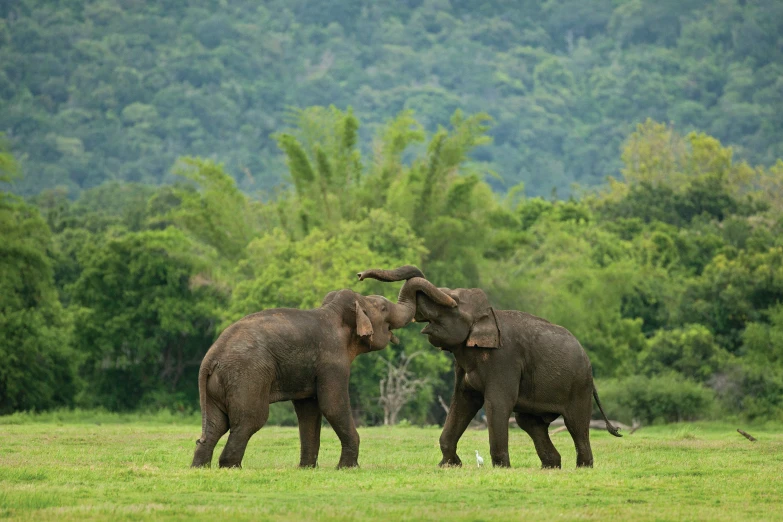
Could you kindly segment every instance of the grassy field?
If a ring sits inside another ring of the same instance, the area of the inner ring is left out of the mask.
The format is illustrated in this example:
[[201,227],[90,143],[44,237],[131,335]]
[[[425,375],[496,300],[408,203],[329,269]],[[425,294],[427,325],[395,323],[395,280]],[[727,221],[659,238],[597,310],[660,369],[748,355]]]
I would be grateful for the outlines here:
[[459,449],[466,467],[439,470],[438,428],[361,428],[360,469],[336,471],[340,443],[330,429],[324,428],[319,469],[298,470],[298,433],[296,428],[266,427],[251,439],[242,470],[188,469],[199,428],[198,418],[97,416],[60,419],[51,415],[47,417],[0,417],[0,517],[17,520],[150,519],[314,520],[380,519],[395,520],[717,520],[783,520],[783,434],[773,426],[743,426],[759,439],[753,444],[735,432],[737,425],[712,423],[650,427],[620,439],[593,431],[594,470],[575,470],[575,452],[567,432],[552,436],[565,462],[563,470],[541,470],[530,439],[519,429],[510,430],[511,469],[476,468],[474,454],[476,449],[489,461],[487,431],[468,430]]

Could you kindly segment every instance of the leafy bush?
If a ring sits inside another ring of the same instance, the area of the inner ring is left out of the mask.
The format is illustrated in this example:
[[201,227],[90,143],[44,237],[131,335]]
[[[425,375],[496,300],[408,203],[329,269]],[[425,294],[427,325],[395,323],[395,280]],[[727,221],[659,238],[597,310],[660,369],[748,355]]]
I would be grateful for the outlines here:
[[695,420],[710,416],[715,405],[713,391],[674,373],[650,377],[642,376],[633,376],[622,379],[605,380],[596,384],[607,416],[630,424],[634,418],[646,424],[661,422],[674,422]]
[[711,332],[704,326],[690,324],[673,330],[658,330],[652,338],[648,340],[645,350],[639,354],[639,372],[648,375],[664,373],[672,369],[676,370],[686,377],[703,381],[715,372],[725,360],[728,354],[717,345]]
[[770,365],[758,366],[743,362],[723,372],[715,375],[710,379],[710,385],[714,389],[725,411],[736,413],[749,420],[783,420],[783,379],[776,367]]

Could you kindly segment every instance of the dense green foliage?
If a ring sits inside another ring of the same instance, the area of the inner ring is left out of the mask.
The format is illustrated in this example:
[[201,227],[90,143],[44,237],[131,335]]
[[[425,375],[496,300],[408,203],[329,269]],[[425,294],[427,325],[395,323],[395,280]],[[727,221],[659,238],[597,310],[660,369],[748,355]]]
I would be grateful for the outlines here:
[[[56,406],[72,405],[76,390],[74,369],[75,363],[71,347],[69,318],[58,299],[49,252],[51,233],[37,209],[14,196],[2,191],[0,195],[0,229],[2,233],[0,244],[0,337],[0,414],[21,410],[48,408]],[[0,181],[11,181],[18,173],[12,156],[6,150],[4,142],[0,142]]]
[[[215,337],[234,320],[265,307],[317,307],[328,291],[344,287],[394,298],[400,285],[355,280],[358,269],[416,264],[439,286],[485,288],[496,307],[529,311],[569,328],[588,350],[609,414],[629,423],[635,417],[647,423],[727,414],[767,420],[783,417],[783,160],[766,169],[733,160],[732,151],[706,134],[679,135],[668,126],[647,121],[628,137],[622,155],[622,177],[600,190],[564,201],[525,196],[522,185],[498,196],[482,178],[491,166],[470,160],[472,151],[487,144],[488,116],[453,113],[449,125],[430,134],[405,110],[377,131],[369,157],[359,150],[360,123],[352,111],[315,107],[290,113],[291,126],[275,135],[289,169],[292,186],[261,203],[242,193],[220,164],[197,158],[182,158],[173,171],[181,181],[167,187],[111,183],[86,191],[74,202],[62,191],[46,191],[26,203],[7,193],[0,200],[3,224],[2,330],[0,392],[4,412],[61,405],[100,406],[114,410],[163,407],[189,411],[197,409],[196,374],[201,358]],[[428,381],[401,415],[413,423],[435,423],[444,418],[436,396],[449,397],[452,380],[449,357],[428,345],[414,324],[400,332],[401,345],[356,359],[350,384],[354,411],[360,421],[373,425],[384,418],[377,398],[387,359],[420,352],[409,368]],[[275,407],[272,422],[292,422],[290,410]],[[17,169],[6,151],[4,176],[9,179]]]
[[28,175],[14,190],[27,195],[62,184],[72,195],[108,180],[149,183],[172,182],[168,169],[180,155],[219,158],[244,190],[271,189],[286,173],[270,135],[284,125],[287,107],[321,105],[352,106],[366,127],[355,139],[365,152],[378,128],[402,110],[413,110],[427,132],[435,132],[459,107],[469,113],[485,111],[495,119],[492,144],[472,153],[501,176],[490,183],[502,189],[524,181],[530,194],[569,193],[573,182],[592,187],[620,169],[619,146],[637,123],[649,118],[673,123],[684,132],[697,128],[734,147],[739,158],[768,166],[783,155],[783,46],[783,4],[778,0],[667,1],[653,0],[522,0],[515,2],[495,0],[342,0],[314,3],[301,0],[212,0],[143,2],[128,0],[64,1],[22,0],[0,4],[0,132],[6,132]]
[[511,469],[476,467],[472,452],[488,457],[487,431],[468,429],[458,447],[465,465],[461,468],[439,469],[438,428],[361,427],[360,468],[349,470],[334,470],[340,451],[340,441],[329,427],[323,430],[318,469],[298,470],[299,444],[297,428],[265,427],[251,438],[241,470],[187,468],[200,427],[198,417],[180,421],[170,416],[152,417],[78,414],[16,415],[0,419],[0,515],[11,520],[197,520],[344,521],[393,520],[408,521],[545,520],[705,520],[727,522],[742,520],[779,520],[783,515],[780,493],[780,469],[783,464],[783,439],[779,424],[743,426],[759,440],[751,444],[735,431],[735,424],[704,423],[648,427],[620,439],[595,431],[591,436],[596,468],[576,470],[574,445],[566,432],[551,437],[562,456],[563,470],[542,470],[531,440],[519,427],[509,431]]

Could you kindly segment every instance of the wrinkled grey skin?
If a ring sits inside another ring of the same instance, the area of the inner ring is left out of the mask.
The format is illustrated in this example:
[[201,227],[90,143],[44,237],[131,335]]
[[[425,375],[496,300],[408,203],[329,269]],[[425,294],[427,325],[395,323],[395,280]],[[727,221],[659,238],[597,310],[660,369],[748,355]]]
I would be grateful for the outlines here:
[[[326,296],[321,307],[313,310],[272,309],[246,316],[225,330],[205,355],[199,372],[199,389],[202,414],[202,435],[197,441],[192,467],[210,466],[217,440],[230,429],[228,441],[219,459],[219,467],[240,467],[248,441],[267,421],[270,403],[289,400],[293,401],[299,424],[301,448],[300,467],[313,467],[317,464],[322,416],[326,418],[341,441],[342,450],[338,468],[358,466],[359,437],[351,414],[348,389],[351,363],[358,354],[384,349],[390,341],[397,342],[391,331],[410,322],[415,311],[416,291],[431,292],[435,287],[414,272],[407,272],[409,279],[401,290],[398,304],[379,296],[363,296],[350,290],[335,291]],[[437,302],[447,302],[436,296]]]
[[[439,292],[452,298],[458,307],[442,306],[426,295],[418,294],[415,321],[428,323],[421,333],[427,335],[431,344],[453,354],[455,361],[455,386],[449,412],[440,439],[440,445],[443,457],[440,466],[462,465],[456,451],[458,441],[473,418],[483,405],[486,412],[493,466],[510,466],[508,450],[508,419],[513,412],[517,424],[532,437],[543,467],[561,468],[561,457],[549,438],[548,427],[553,420],[562,415],[576,447],[578,467],[593,467],[593,458],[589,437],[589,426],[594,396],[610,433],[619,437],[619,433],[608,421],[602,409],[593,381],[590,360],[577,339],[567,329],[530,314],[511,310],[493,310],[483,290],[439,288]],[[359,274],[360,279],[373,278],[380,274],[387,281],[394,272],[372,269]]]

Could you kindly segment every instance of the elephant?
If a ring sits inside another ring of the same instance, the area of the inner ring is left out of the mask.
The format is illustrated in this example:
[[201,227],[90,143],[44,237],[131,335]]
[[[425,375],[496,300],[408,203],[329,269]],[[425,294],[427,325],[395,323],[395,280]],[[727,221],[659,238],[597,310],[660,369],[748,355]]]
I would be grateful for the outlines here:
[[[593,467],[593,457],[589,437],[589,428],[594,397],[611,435],[621,436],[605,415],[593,381],[591,362],[579,341],[565,328],[525,312],[510,310],[494,310],[483,290],[475,288],[465,289],[437,288],[444,295],[417,294],[414,321],[428,323],[421,331],[433,346],[452,353],[455,361],[455,380],[453,396],[439,443],[443,457],[439,466],[461,466],[457,450],[458,441],[477,412],[484,406],[487,418],[492,466],[510,467],[508,440],[509,418],[513,412],[517,425],[531,436],[543,468],[561,468],[561,457],[549,438],[548,425],[561,415],[576,447],[577,467]],[[358,274],[360,280],[370,278],[393,282],[411,271],[411,266],[394,270],[371,269]],[[444,306],[445,296],[451,297],[458,306]]]
[[395,303],[381,296],[364,296],[347,289],[329,292],[319,308],[307,310],[285,308],[269,309],[246,316],[228,327],[208,350],[200,366],[198,382],[202,419],[202,433],[196,444],[192,467],[210,466],[216,442],[230,429],[228,441],[219,458],[219,467],[240,467],[250,437],[264,426],[268,418],[270,403],[289,400],[293,402],[299,425],[301,467],[316,467],[319,450],[322,415],[330,423],[340,440],[342,448],[338,468],[358,466],[359,438],[350,409],[349,388],[350,366],[356,355],[384,349],[389,342],[399,342],[391,331],[410,323],[415,311],[415,295],[419,291],[432,296],[433,300],[446,305],[457,305],[449,298],[445,299],[432,285],[412,270]]

